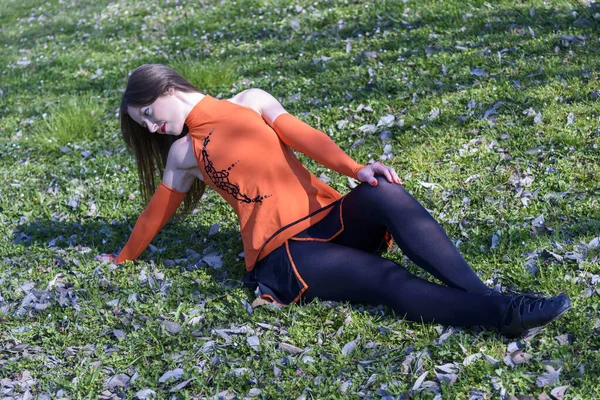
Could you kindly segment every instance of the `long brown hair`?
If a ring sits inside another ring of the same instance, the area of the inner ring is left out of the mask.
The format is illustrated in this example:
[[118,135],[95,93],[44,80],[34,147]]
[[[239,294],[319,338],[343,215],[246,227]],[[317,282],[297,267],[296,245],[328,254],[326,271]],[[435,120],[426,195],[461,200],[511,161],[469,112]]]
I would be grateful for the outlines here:
[[[121,131],[128,150],[135,156],[140,184],[140,189],[144,200],[147,204],[157,188],[157,183],[162,177],[171,145],[178,139],[186,135],[188,128],[184,126],[184,132],[179,136],[153,134],[134,121],[128,113],[128,106],[141,107],[151,104],[160,96],[172,89],[184,92],[200,92],[174,70],[161,64],[146,64],[135,69],[130,75],[120,107],[120,115]],[[195,180],[184,200],[184,213],[189,211],[198,204],[205,190],[206,184],[199,180]]]

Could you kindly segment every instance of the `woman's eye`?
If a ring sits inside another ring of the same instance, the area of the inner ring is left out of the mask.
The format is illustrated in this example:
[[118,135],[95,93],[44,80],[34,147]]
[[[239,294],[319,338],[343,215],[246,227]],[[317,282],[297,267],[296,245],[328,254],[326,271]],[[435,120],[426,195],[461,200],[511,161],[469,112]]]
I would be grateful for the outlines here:
[[146,108],[144,111],[144,115],[147,116],[149,116],[150,112],[149,113],[149,108]]

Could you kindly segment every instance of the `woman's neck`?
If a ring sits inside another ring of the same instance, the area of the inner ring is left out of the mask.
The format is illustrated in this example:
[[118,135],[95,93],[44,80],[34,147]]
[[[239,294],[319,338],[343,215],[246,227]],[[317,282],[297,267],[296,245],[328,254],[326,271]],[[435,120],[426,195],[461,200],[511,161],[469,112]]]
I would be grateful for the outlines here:
[[175,96],[180,104],[181,110],[185,119],[191,111],[205,96],[205,95],[199,92],[188,92],[176,91]]

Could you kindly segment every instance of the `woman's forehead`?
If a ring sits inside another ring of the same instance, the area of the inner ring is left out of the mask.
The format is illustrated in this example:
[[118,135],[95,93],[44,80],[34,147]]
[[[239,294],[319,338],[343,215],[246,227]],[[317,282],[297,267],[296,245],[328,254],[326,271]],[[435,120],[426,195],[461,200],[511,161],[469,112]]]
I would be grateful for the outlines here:
[[141,121],[141,117],[142,113],[141,111],[142,107],[138,106],[127,105],[127,112],[130,116],[135,121],[139,123]]

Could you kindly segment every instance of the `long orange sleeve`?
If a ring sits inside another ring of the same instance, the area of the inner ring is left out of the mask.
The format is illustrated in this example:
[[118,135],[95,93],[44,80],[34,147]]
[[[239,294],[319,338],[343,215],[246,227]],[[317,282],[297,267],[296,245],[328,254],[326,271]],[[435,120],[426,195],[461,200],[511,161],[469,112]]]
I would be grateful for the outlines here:
[[366,166],[359,164],[350,157],[328,136],[324,133],[314,128],[288,113],[285,113],[278,116],[273,123],[273,128],[283,142],[292,148],[301,152],[328,168],[333,170],[339,173],[353,178],[357,178],[357,173]]
[[186,193],[180,192],[173,189],[161,182],[146,208],[139,217],[127,242],[115,260],[115,263],[120,263],[129,260],[135,260],[146,248],[155,236],[170,219],[174,214],[178,207],[185,198]]

